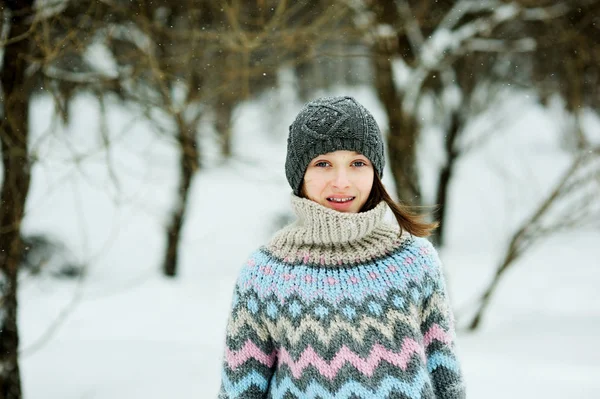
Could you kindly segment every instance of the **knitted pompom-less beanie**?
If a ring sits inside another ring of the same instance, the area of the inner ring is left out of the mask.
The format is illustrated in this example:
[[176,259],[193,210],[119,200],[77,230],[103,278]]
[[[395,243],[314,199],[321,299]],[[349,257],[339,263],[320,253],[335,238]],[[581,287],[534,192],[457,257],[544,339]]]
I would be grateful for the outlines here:
[[378,175],[382,177],[385,161],[383,140],[378,125],[369,111],[352,97],[325,97],[314,100],[306,104],[299,113],[289,129],[286,163],[285,167],[287,179],[295,194],[299,195],[303,178],[309,162],[318,155],[341,150],[355,151],[364,155],[371,161]]

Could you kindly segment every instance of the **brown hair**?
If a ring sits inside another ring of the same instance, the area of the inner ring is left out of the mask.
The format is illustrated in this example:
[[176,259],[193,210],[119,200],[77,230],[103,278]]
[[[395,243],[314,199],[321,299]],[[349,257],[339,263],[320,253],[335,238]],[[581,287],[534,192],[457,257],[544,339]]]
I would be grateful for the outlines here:
[[423,206],[421,207],[403,205],[394,201],[390,196],[377,173],[374,173],[374,179],[372,188],[369,197],[359,212],[364,212],[375,208],[381,201],[385,201],[393,213],[400,227],[400,233],[406,231],[412,235],[420,237],[425,237],[430,236],[433,231],[439,226],[439,222],[428,222],[424,219],[429,215],[416,213],[416,210],[426,208],[432,208]]
[[[393,213],[400,227],[400,235],[404,230],[412,235],[420,237],[428,237],[439,226],[439,222],[426,222],[427,214],[418,214],[415,210],[425,208],[432,208],[430,207],[412,207],[395,202],[390,196],[377,173],[374,173],[374,179],[372,188],[369,196],[366,202],[360,210],[362,212],[368,211],[376,207],[381,201],[385,201]],[[304,187],[304,182],[301,183],[300,197],[307,198]]]

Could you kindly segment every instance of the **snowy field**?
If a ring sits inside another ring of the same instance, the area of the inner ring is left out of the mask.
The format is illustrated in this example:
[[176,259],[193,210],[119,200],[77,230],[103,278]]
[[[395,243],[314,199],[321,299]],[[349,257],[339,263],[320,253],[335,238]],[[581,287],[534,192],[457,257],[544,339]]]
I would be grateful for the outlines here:
[[[235,159],[223,164],[210,137],[203,141],[204,169],[194,179],[182,245],[178,279],[162,278],[160,269],[165,243],[165,228],[177,185],[176,156],[171,139],[153,133],[150,125],[122,106],[110,107],[108,123],[111,145],[107,151],[98,133],[97,101],[83,96],[73,106],[73,119],[69,127],[52,132],[51,100],[37,99],[31,118],[36,163],[24,228],[26,234],[45,233],[67,244],[75,262],[86,265],[86,278],[80,281],[22,275],[19,295],[23,386],[25,399],[216,398],[225,327],[234,279],[246,256],[275,232],[277,218],[289,212],[289,188],[283,172],[287,128],[301,104],[287,91],[281,91],[240,106],[235,113]],[[577,231],[555,236],[535,247],[502,280],[479,332],[459,331],[458,347],[471,399],[537,398],[600,398],[600,352],[594,342],[600,334],[600,233],[592,231]],[[512,228],[522,219],[566,165],[558,133],[560,112],[546,113],[525,96],[520,96],[518,113],[503,116],[494,137],[460,161],[451,194],[448,242],[441,252],[459,325],[468,322],[469,306],[489,281]],[[440,163],[433,129],[426,134],[422,153],[425,193],[432,194],[431,167]],[[382,127],[386,119],[370,90],[347,90],[372,110]],[[587,118],[585,127],[600,133],[600,122]],[[389,168],[383,181],[391,186]]]

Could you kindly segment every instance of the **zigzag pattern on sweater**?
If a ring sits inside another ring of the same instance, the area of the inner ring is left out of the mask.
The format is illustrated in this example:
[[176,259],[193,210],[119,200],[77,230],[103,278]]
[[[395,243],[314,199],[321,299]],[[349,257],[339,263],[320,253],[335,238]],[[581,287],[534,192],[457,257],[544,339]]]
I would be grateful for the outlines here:
[[381,362],[385,361],[406,371],[407,366],[413,355],[420,355],[425,362],[425,354],[420,352],[420,348],[417,342],[411,339],[404,340],[401,352],[395,353],[378,344],[374,346],[368,356],[364,359],[344,345],[329,362],[322,358],[312,347],[308,346],[298,360],[294,360],[284,347],[279,354],[279,366],[282,367],[286,366],[290,368],[293,377],[297,379],[301,378],[305,369],[309,367],[313,367],[323,376],[331,380],[334,379],[345,364],[350,364],[357,370],[367,376],[372,376],[375,370]]
[[[376,388],[369,387],[360,382],[351,380],[343,384],[339,390],[331,391],[316,381],[312,381],[305,390],[298,389],[290,377],[284,377],[280,383],[274,377],[271,383],[270,397],[274,399],[284,398],[287,393],[299,398],[314,399],[318,398],[327,399],[346,399],[357,396],[362,399],[383,399],[394,393],[401,393],[412,399],[420,399],[423,388],[428,384],[428,377],[424,370],[420,370],[411,381],[406,381],[393,377],[385,377]],[[252,385],[264,389],[269,385],[269,381],[262,375],[254,371],[235,382],[231,381],[225,372],[221,375],[224,387],[228,392],[246,392]]]
[[[342,316],[336,315],[326,328],[319,319],[309,315],[298,321],[292,321],[282,315],[275,323],[266,318],[262,321],[267,329],[272,332],[273,338],[279,341],[285,339],[294,344],[300,343],[303,339],[304,334],[311,332],[325,345],[329,345],[340,333],[345,332],[358,343],[362,342],[370,329],[374,329],[390,341],[394,341],[394,327],[399,323],[403,323],[414,329],[419,328],[414,316],[418,309],[413,306],[409,316],[393,309],[389,310],[383,315],[383,319],[365,315],[352,322],[345,321]],[[243,326],[248,326],[256,330],[260,339],[264,341],[266,337],[261,334],[263,328],[258,328],[255,319],[246,312],[241,312],[231,321],[228,335],[233,338],[237,337],[243,330]]]
[[390,342],[394,342],[394,326],[399,322],[405,323],[415,328],[418,328],[410,317],[403,314],[395,310],[389,310],[386,315],[387,322],[383,322],[377,318],[366,315],[363,316],[352,323],[346,321],[337,314],[333,320],[326,329],[318,320],[310,316],[303,319],[298,323],[293,323],[283,316],[275,323],[267,322],[265,323],[279,341],[284,339],[294,344],[299,344],[303,339],[303,335],[310,332],[314,333],[318,340],[327,345],[343,332],[347,332],[349,337],[353,338],[357,344],[364,340],[370,329],[377,331]]
[[[336,335],[344,331],[357,342],[362,341],[370,328],[374,329],[391,341],[393,340],[393,330],[397,323],[403,323],[415,330],[419,329],[419,311],[416,305],[410,305],[405,314],[395,309],[384,310],[380,316],[363,315],[354,320],[347,320],[347,316],[337,315],[328,318],[329,322],[325,326],[322,318],[313,316],[309,313],[301,319],[290,318],[283,314],[273,321],[266,317],[259,323],[249,311],[243,308],[238,310],[229,325],[228,335],[234,338],[239,334],[244,332],[244,327],[249,327],[255,331],[259,339],[266,341],[270,332],[277,341],[285,338],[295,345],[302,340],[305,333],[312,332],[325,344],[329,344]],[[429,306],[423,312],[421,317],[424,321],[431,315],[447,307],[443,299],[438,293],[434,293],[429,299]]]
[[277,356],[277,351],[273,350],[270,354],[265,353],[250,340],[252,339],[248,339],[240,350],[236,351],[229,348],[226,349],[225,357],[227,364],[230,369],[235,371],[238,367],[250,359],[254,359],[270,368],[273,365]]
[[[269,380],[266,379],[264,375],[259,372],[255,370],[252,370],[243,377],[234,382],[230,380],[229,376],[226,370],[224,368],[221,375],[223,387],[226,392],[235,392],[240,394],[249,390],[253,386],[265,391],[269,385]],[[225,397],[228,399],[230,397]]]
[[[272,367],[277,357],[280,366],[287,365],[295,378],[300,378],[304,369],[313,365],[320,373],[330,379],[335,377],[344,364],[349,363],[367,376],[371,376],[381,360],[386,361],[405,370],[409,361],[414,354],[419,355],[425,363],[425,353],[421,344],[413,339],[405,338],[402,344],[400,352],[391,351],[379,344],[375,344],[368,355],[364,358],[344,345],[339,349],[331,361],[325,361],[309,344],[298,359],[294,360],[288,351],[284,347],[278,352],[265,353],[248,338],[241,350],[235,351],[227,348],[225,358],[229,368],[235,370],[251,358],[268,367]],[[434,339],[447,344],[451,343],[451,337],[436,324],[425,334],[424,341],[425,349],[429,346]],[[445,365],[445,362],[438,361],[435,366]]]
[[459,373],[459,366],[457,361],[455,357],[439,351],[436,351],[428,355],[427,362],[427,367],[429,372],[433,372],[435,370],[439,368],[443,368],[450,371],[454,373]]
[[412,399],[419,399],[424,388],[428,383],[428,377],[424,370],[420,370],[411,381],[405,381],[391,376],[384,379],[379,383],[378,387],[372,388],[358,381],[350,380],[343,384],[340,389],[333,391],[314,381],[308,385],[307,389],[303,391],[298,388],[290,377],[283,378],[281,382],[273,381],[272,386],[272,399],[284,398],[287,393],[291,394],[299,398],[314,399],[318,398],[329,399],[346,399],[358,396],[359,398],[370,399],[388,398],[391,393],[401,393]]
[[[304,398],[348,398],[354,395],[366,399],[387,398],[389,394],[398,392],[415,399],[421,398],[420,393],[426,384],[429,377],[421,369],[414,377],[410,383],[394,377],[385,377],[379,384],[378,388],[370,388],[356,381],[349,381],[336,391],[329,390],[314,380],[310,382],[305,390],[300,390],[290,377],[286,377],[278,384],[274,377],[271,383],[272,389],[271,398],[282,398],[288,393]],[[227,392],[237,392],[242,393],[247,391],[253,386],[265,390],[270,383],[259,371],[253,370],[235,382],[231,381],[224,368],[222,374],[222,380],[223,386]],[[436,354],[429,359],[428,368],[429,373],[441,366],[454,370],[458,370],[458,364],[454,358],[446,355]]]
[[445,314],[451,310],[448,308],[447,299],[438,292],[434,292],[428,299],[428,305],[422,312],[422,316],[421,316],[423,320],[427,320],[431,315],[435,313],[439,315],[440,313]]
[[269,335],[268,330],[261,325],[257,320],[255,316],[251,315],[246,309],[239,309],[234,316],[230,318],[229,327],[227,333],[228,336],[234,338],[239,334],[244,332],[244,326],[249,328],[256,333],[256,336],[262,341],[266,341],[269,339]]

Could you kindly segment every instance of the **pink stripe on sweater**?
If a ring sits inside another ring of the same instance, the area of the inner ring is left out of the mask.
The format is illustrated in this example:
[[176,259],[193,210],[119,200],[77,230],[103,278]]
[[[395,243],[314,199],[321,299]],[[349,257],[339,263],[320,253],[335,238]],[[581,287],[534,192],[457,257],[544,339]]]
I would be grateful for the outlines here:
[[243,348],[237,351],[233,351],[228,349],[227,347],[225,357],[229,368],[234,370],[241,365],[250,359],[254,359],[270,368],[275,363],[276,355],[275,349],[271,354],[266,354],[259,349],[249,338]]
[[303,372],[307,367],[312,366],[316,368],[322,375],[331,380],[334,379],[344,364],[349,363],[366,376],[372,376],[375,370],[382,361],[386,361],[405,370],[414,353],[419,354],[422,359],[424,359],[423,350],[416,341],[409,339],[405,339],[400,352],[395,353],[378,344],[374,345],[368,357],[363,359],[358,355],[345,346],[342,346],[330,363],[323,359],[320,355],[316,353],[312,347],[308,346],[297,361],[294,361],[288,351],[284,348],[281,349],[279,360],[280,365],[286,364],[290,367],[292,374],[295,378],[300,378]]
[[424,338],[424,345],[426,349],[433,341],[433,340],[437,340],[444,343],[448,345],[452,343],[452,338],[450,334],[445,331],[437,324],[433,324],[429,330],[425,333]]

